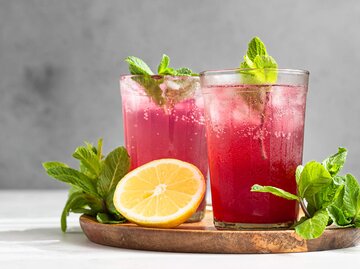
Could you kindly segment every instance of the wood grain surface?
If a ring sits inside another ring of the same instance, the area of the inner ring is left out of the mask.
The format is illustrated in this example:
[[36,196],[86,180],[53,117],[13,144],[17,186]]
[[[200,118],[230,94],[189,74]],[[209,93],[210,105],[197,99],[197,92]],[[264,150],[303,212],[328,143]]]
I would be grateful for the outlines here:
[[317,251],[344,248],[354,246],[360,243],[360,229],[353,228],[335,229],[327,229],[321,237],[313,240],[305,240],[300,237],[292,230],[260,230],[228,231],[216,230],[212,222],[212,212],[208,210],[205,217],[202,222],[194,223],[185,223],[173,229],[160,229],[140,227],[134,224],[129,223],[123,224],[103,224],[99,223],[93,218],[84,215],[80,217],[80,224],[83,231],[90,241],[100,244],[110,246],[129,249],[175,252],[202,253],[284,253]]

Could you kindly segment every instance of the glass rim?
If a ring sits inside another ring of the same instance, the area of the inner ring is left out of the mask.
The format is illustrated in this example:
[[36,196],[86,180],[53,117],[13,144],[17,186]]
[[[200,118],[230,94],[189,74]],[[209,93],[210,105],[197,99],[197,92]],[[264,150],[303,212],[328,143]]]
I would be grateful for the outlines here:
[[195,76],[190,76],[184,75],[180,76],[168,75],[160,75],[156,74],[152,75],[138,75],[126,74],[122,74],[121,76],[120,74],[120,79],[125,78],[139,77],[143,77],[160,78],[167,78],[165,77],[178,78],[180,79],[185,78],[197,78],[201,77],[199,75]]
[[308,75],[311,73],[307,70],[299,69],[276,68],[229,68],[229,69],[209,70],[203,71],[199,73],[199,76],[202,77],[206,76],[228,74],[228,75],[238,73],[249,71],[263,70],[270,71],[277,71],[278,74],[300,75]]

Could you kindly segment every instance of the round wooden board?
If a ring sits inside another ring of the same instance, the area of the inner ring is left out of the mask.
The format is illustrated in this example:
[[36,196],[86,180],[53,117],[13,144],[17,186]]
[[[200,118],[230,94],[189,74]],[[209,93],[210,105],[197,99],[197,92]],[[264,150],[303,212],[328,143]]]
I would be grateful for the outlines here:
[[90,241],[104,245],[129,249],[175,252],[200,253],[276,253],[305,252],[344,248],[354,246],[360,243],[360,229],[353,228],[335,229],[327,229],[321,237],[313,240],[305,240],[301,238],[292,230],[268,230],[224,231],[215,229],[212,222],[212,212],[207,210],[204,220],[198,223],[185,223],[173,229],[145,228],[130,223],[122,224],[103,224],[99,223],[93,218],[84,215],[80,217],[80,224],[83,231]]

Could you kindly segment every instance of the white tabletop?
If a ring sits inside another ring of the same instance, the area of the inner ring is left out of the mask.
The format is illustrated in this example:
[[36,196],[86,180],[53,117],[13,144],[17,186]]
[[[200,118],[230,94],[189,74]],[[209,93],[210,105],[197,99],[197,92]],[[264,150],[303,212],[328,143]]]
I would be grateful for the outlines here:
[[182,268],[250,268],[298,268],[305,269],[314,268],[338,268],[350,265],[354,268],[360,268],[360,246],[351,248],[319,252],[284,254],[260,254],[244,255],[166,253],[146,251],[130,250],[103,246],[90,242],[81,231],[78,221],[78,215],[71,215],[68,220],[69,230],[66,234],[61,232],[59,221],[61,212],[67,196],[66,191],[14,191],[1,190],[0,195],[0,268],[67,268],[92,268],[104,268],[109,265],[119,268],[166,268],[171,269]]

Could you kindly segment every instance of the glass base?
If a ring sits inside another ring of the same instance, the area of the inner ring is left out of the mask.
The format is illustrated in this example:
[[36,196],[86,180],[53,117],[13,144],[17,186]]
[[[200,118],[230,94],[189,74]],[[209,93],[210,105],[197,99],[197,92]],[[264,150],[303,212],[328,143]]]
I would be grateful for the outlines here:
[[286,229],[290,227],[294,224],[294,221],[285,222],[281,223],[241,223],[225,222],[214,219],[214,225],[216,229],[221,230],[253,230],[274,229]]
[[199,210],[193,214],[186,222],[187,223],[199,222],[204,218],[205,214],[205,210]]

